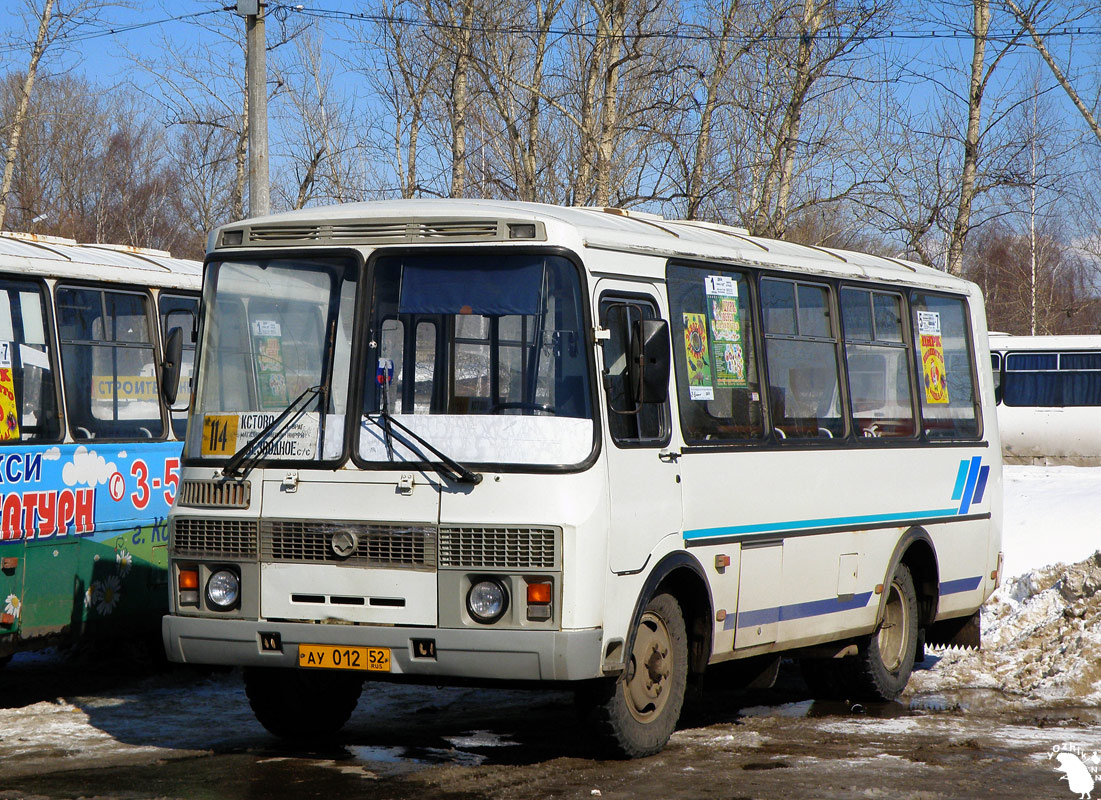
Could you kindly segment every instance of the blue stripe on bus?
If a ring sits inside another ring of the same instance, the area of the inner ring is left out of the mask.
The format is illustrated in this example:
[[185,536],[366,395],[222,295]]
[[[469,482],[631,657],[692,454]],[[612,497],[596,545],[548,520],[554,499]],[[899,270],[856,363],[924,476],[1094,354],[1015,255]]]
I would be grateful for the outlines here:
[[967,474],[967,479],[959,509],[959,514],[963,515],[968,513],[975,491],[981,464],[981,455],[971,458]]
[[954,502],[961,500],[968,472],[968,462],[964,460],[960,462],[956,481],[951,498]]
[[700,539],[736,535],[793,531],[808,528],[831,527],[851,527],[864,524],[874,524],[935,518],[954,517],[958,515],[958,508],[950,508],[924,511],[822,518],[758,524],[724,526],[684,531],[684,540]]
[[[836,598],[799,603],[783,606],[736,613],[736,625],[739,629],[842,612],[866,607],[872,595],[871,591],[853,595],[850,599],[843,600]],[[730,630],[734,625],[734,618],[728,616],[724,623],[724,630]]]
[[980,471],[973,500],[973,504],[978,504],[982,502],[987,482],[990,468],[988,466],[983,466]]
[[971,591],[979,587],[983,576],[979,576],[969,577],[940,583],[939,589],[941,596],[946,595]]

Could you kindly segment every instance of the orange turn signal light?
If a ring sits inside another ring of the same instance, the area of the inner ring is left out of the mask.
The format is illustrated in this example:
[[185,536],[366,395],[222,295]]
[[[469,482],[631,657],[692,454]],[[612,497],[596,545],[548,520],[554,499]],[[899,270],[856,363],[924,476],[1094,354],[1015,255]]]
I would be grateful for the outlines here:
[[199,574],[197,570],[180,570],[178,577],[178,587],[181,591],[192,590],[198,590],[199,582]]
[[527,601],[528,605],[543,605],[550,604],[552,600],[552,588],[550,583],[528,583],[527,588]]

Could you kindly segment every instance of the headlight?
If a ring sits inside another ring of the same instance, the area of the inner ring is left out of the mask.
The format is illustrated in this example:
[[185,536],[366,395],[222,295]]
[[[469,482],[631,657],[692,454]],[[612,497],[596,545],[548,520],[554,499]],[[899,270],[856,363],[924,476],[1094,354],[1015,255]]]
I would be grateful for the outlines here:
[[206,593],[207,599],[213,607],[224,610],[232,608],[237,604],[240,593],[240,580],[235,572],[227,569],[222,569],[213,573],[207,582]]
[[502,584],[494,580],[483,580],[473,585],[467,594],[467,606],[471,617],[480,623],[487,624],[492,623],[501,618],[507,609],[508,595]]

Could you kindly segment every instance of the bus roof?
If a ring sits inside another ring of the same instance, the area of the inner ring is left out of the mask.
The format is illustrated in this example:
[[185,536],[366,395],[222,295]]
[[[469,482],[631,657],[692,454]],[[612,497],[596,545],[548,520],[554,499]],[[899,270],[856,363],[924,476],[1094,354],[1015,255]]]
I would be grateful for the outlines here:
[[1015,335],[997,332],[990,332],[989,337],[990,349],[1000,351],[1025,350],[1034,351],[1101,350],[1101,335]]
[[101,244],[81,244],[69,239],[7,232],[0,232],[0,271],[17,271],[24,275],[65,279],[92,279],[104,281],[196,290],[201,287],[202,264],[196,261],[174,258],[167,252],[126,246]]
[[[844,277],[869,278],[959,290],[971,284],[941,271],[902,259],[800,244],[753,236],[741,228],[697,221],[667,220],[657,215],[610,208],[568,207],[498,200],[430,199],[381,201],[308,208],[229,224],[215,231],[210,240],[210,252],[229,248],[337,246],[379,247],[389,245],[506,243],[521,246],[549,240],[575,247],[676,258],[691,258],[765,267],[779,267]],[[536,237],[515,236],[517,224],[536,223]],[[236,233],[227,241],[225,233],[241,231],[239,241]]]

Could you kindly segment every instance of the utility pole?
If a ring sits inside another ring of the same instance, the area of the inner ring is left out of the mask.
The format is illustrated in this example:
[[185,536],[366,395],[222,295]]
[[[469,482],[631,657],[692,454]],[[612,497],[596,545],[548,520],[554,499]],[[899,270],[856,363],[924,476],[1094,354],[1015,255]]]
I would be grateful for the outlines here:
[[246,43],[246,100],[247,104],[249,151],[249,217],[268,215],[270,211],[270,185],[269,181],[266,79],[266,41],[264,23],[264,0],[237,0],[236,13],[245,17],[247,34]]

